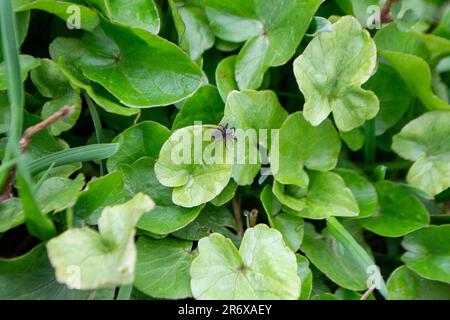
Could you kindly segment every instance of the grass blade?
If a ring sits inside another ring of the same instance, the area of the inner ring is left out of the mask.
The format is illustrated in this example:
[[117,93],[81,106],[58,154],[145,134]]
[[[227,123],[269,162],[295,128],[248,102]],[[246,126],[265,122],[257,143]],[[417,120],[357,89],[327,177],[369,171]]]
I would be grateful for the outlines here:
[[56,167],[77,162],[96,161],[105,159],[117,152],[119,145],[115,143],[111,143],[107,144],[97,144],[73,148],[54,153],[36,160],[29,163],[29,169],[32,174],[35,174],[46,169],[52,164]]
[[[10,128],[8,134],[8,141],[5,152],[3,163],[7,163],[11,160],[15,159],[17,163],[18,183],[19,196],[23,209],[26,220],[27,227],[30,233],[42,240],[46,240],[56,235],[56,229],[52,221],[42,213],[34,196],[34,191],[33,182],[29,171],[22,157],[22,153],[20,145],[20,139],[22,135],[23,127],[24,99],[24,89],[21,76],[19,57],[18,39],[16,27],[15,17],[10,0],[2,0],[0,3],[0,25],[1,29],[3,53],[8,77],[8,95],[10,107]],[[9,175],[9,171],[0,172],[0,182],[2,189]]]
[[[100,118],[95,105],[88,95],[86,93],[85,95],[85,99],[87,103],[89,111],[91,115],[93,122],[95,130],[97,141],[100,144],[104,142],[104,138],[102,126]],[[103,176],[104,174],[104,163],[101,159],[100,164],[100,175]]]

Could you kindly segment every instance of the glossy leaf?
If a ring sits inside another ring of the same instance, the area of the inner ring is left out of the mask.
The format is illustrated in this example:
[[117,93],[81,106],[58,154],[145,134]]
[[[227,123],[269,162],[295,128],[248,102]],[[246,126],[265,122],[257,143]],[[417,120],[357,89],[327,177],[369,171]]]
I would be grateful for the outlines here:
[[389,292],[389,300],[450,300],[450,286],[441,282],[432,281],[422,278],[405,266],[401,266],[392,273],[387,284]]
[[362,226],[377,234],[389,237],[399,237],[421,228],[429,224],[429,216],[427,211],[423,204],[406,189],[390,181],[383,181],[376,184],[380,207],[378,213],[374,216],[361,220]]
[[419,230],[406,236],[402,243],[403,247],[408,251],[400,258],[406,263],[407,267],[426,279],[450,283],[450,271],[448,267],[450,263],[450,249],[449,247],[450,225],[443,225],[439,226],[430,226]]
[[190,266],[193,259],[192,246],[192,242],[169,238],[161,240],[156,240],[146,237],[140,237],[137,243],[137,252],[136,275],[134,285],[142,292],[152,297],[156,298],[175,299],[186,298],[191,296],[190,281]]
[[233,42],[242,42],[247,41],[237,57],[236,64],[236,79],[240,89],[256,89],[260,87],[265,72],[269,67],[283,65],[293,56],[309,25],[322,0],[305,1],[301,0],[276,2],[263,0],[253,1],[245,0],[238,5],[232,0],[212,0],[207,2],[206,12],[212,28],[216,35],[221,39]]

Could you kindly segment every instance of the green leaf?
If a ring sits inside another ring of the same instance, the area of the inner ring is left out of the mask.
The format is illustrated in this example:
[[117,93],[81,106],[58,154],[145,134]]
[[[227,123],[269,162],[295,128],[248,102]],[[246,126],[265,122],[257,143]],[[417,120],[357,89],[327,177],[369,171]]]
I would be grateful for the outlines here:
[[74,209],[76,217],[82,219],[89,219],[89,223],[96,224],[101,212],[105,207],[118,204],[128,200],[131,196],[129,192],[125,189],[124,175],[120,172],[114,172],[102,177],[91,180],[85,189],[80,195]]
[[45,119],[52,115],[64,106],[71,106],[74,111],[72,114],[63,118],[51,125],[49,129],[52,134],[56,136],[72,128],[79,118],[81,111],[81,99],[79,90],[74,90],[56,63],[47,59],[40,59],[40,66],[31,72],[31,78],[35,86],[44,97],[51,99],[44,104],[41,114],[42,118]]
[[297,274],[296,256],[286,247],[279,232],[262,225],[258,225],[254,228],[248,229],[244,235],[239,252],[230,240],[217,233],[212,234],[207,238],[203,238],[199,243],[199,253],[192,263],[191,268],[191,287],[194,298],[199,299],[245,299],[249,300],[262,299],[298,299],[300,292],[300,280]]
[[[16,20],[16,29],[18,33],[18,39],[19,47],[23,43],[27,35],[30,19],[30,12],[21,12],[15,14]],[[4,61],[2,49],[0,47],[0,61]],[[0,43],[2,43],[2,36],[0,33]]]
[[368,276],[365,270],[362,269],[348,248],[346,248],[332,236],[329,234],[328,229],[323,229],[322,234],[316,233],[313,224],[305,223],[305,234],[301,249],[312,263],[331,280],[340,286],[352,290],[363,290],[367,289],[366,280]]
[[169,139],[163,146],[155,166],[155,172],[158,179],[161,184],[168,187],[173,187],[172,199],[175,204],[184,207],[195,207],[212,200],[222,192],[228,184],[231,178],[232,168],[231,164],[228,164],[225,158],[229,152],[222,152],[222,155],[218,150],[226,150],[226,145],[223,140],[219,141],[213,139],[213,130],[218,130],[203,127],[198,125],[183,128],[175,131]]
[[276,5],[271,1],[260,0],[256,1],[246,0],[238,4],[232,0],[211,0],[207,2],[206,11],[212,29],[219,38],[232,42],[240,42],[247,41],[236,60],[236,79],[240,89],[257,89],[261,85],[265,72],[269,67],[283,65],[293,56],[305,33],[315,13],[323,1],[319,0],[303,1],[277,1]]
[[79,175],[73,180],[62,177],[53,177],[45,180],[36,192],[36,199],[41,205],[41,209],[43,213],[58,212],[73,206],[77,201],[79,194],[85,183],[83,175]]
[[203,52],[209,49],[214,45],[215,39],[214,34],[209,26],[209,23],[204,11],[199,7],[189,4],[189,1],[181,0],[169,0],[169,3],[174,22],[178,34],[179,46],[188,52],[192,60],[196,60],[202,57]]
[[363,218],[371,216],[375,214],[377,210],[378,202],[378,197],[375,188],[365,176],[355,171],[350,169],[345,169],[339,168],[334,171],[343,178],[346,186],[351,190],[358,204],[359,209],[360,213],[359,212],[358,218]]
[[450,8],[447,8],[443,15],[441,20],[438,26],[433,30],[433,34],[442,37],[449,39],[450,39]]
[[381,62],[375,74],[363,87],[370,90],[376,94],[380,101],[380,111],[375,119],[376,133],[377,136],[381,135],[401,120],[410,106],[412,102],[408,87],[399,74],[390,66]]
[[362,89],[361,85],[367,81],[375,70],[377,54],[375,44],[367,31],[363,29],[355,18],[347,16],[338,20],[333,26],[333,31],[328,33],[321,33],[313,39],[300,57],[294,61],[294,71],[298,84],[306,99],[304,110],[305,118],[312,124],[316,126],[323,122],[332,111],[337,127],[342,131],[349,131],[363,125],[365,121],[375,117],[379,109],[379,101],[373,92]]
[[85,30],[90,31],[94,30],[100,21],[99,17],[95,11],[87,7],[68,1],[42,0],[14,0],[13,2],[15,11],[18,12],[26,11],[34,9],[45,11],[55,15],[67,22],[67,26],[71,29],[78,28],[76,24],[76,19],[79,19],[80,27]]
[[365,140],[364,131],[360,128],[356,128],[352,130],[347,132],[340,131],[339,134],[342,140],[343,140],[350,150],[355,151],[357,151],[361,149],[364,145]]
[[143,215],[137,226],[140,229],[158,235],[165,235],[171,233],[184,227],[196,219],[203,207],[185,208],[180,207],[174,204],[171,196],[172,192],[170,188],[161,185],[157,179],[154,170],[154,166],[155,162],[152,158],[144,157],[130,165],[122,164],[117,168],[125,175],[125,188],[132,194],[143,193],[149,195],[155,203],[154,209],[150,212]]
[[[28,55],[21,55],[19,56],[20,60],[21,75],[22,81],[26,80],[30,71],[40,66],[40,61],[33,57]],[[4,90],[8,89],[7,76],[8,78],[5,62],[0,62],[0,90]]]
[[405,266],[401,266],[393,272],[388,280],[387,285],[389,293],[389,300],[450,300],[450,287],[446,284],[436,281],[432,281],[422,278]]
[[439,226],[430,226],[423,228],[408,235],[403,240],[402,245],[407,251],[401,258],[408,268],[412,270],[425,279],[450,283],[450,271],[448,267],[450,264],[450,225],[443,225]]
[[305,257],[298,254],[296,255],[297,261],[298,271],[298,275],[301,281],[301,291],[300,295],[298,299],[301,300],[308,300],[310,296],[312,291],[313,281],[313,275],[309,267],[309,262]]
[[179,101],[193,94],[201,85],[203,76],[201,71],[195,63],[177,46],[162,38],[147,32],[135,32],[128,28],[102,21],[100,26],[92,33],[85,34],[81,40],[72,40],[68,43],[76,44],[78,50],[72,51],[71,46],[61,45],[60,49],[65,50],[59,54],[64,57],[67,64],[72,65],[87,78],[101,85],[122,103],[130,107],[145,108],[156,106],[168,105]]
[[303,219],[291,214],[282,212],[272,218],[273,223],[272,227],[277,230],[281,233],[286,244],[293,252],[297,252],[299,250],[301,243],[303,239],[304,231],[304,223]]
[[153,0],[135,0],[131,2],[127,0],[87,0],[87,3],[91,4],[100,11],[114,23],[122,24],[122,25],[141,29],[156,34],[159,32],[160,26],[160,20],[157,8]]
[[263,207],[265,211],[270,224],[272,224],[271,219],[274,216],[278,214],[282,210],[282,206],[272,191],[272,189],[270,185],[266,185],[260,195],[260,199],[262,203]]
[[[219,233],[231,239],[236,243],[238,239],[235,233],[239,230],[239,228],[233,216],[228,209],[222,207],[218,208],[211,206],[207,206],[194,221],[182,229],[172,233],[175,237],[187,240],[197,241],[204,237],[206,237],[212,233]],[[234,230],[234,234],[231,230]]]
[[69,52],[73,52],[73,50],[79,50],[79,39],[63,38],[56,38],[50,45],[49,49],[52,59],[58,62],[61,70],[74,87],[77,87],[86,91],[89,96],[94,100],[96,104],[102,108],[107,112],[124,116],[131,116],[140,114],[141,110],[127,107],[121,104],[119,100],[116,98],[103,87],[96,83],[92,82],[88,79],[78,70],[74,66],[67,62],[63,54]]
[[186,298],[191,296],[190,280],[191,280],[189,270],[193,259],[192,246],[192,242],[170,238],[160,240],[156,240],[146,237],[140,237],[137,243],[137,254],[136,275],[134,284],[137,289],[153,298],[176,299]]
[[228,184],[225,188],[217,197],[212,200],[211,201],[211,202],[214,206],[219,207],[224,205],[233,199],[235,195],[238,188],[237,184],[234,180],[230,180],[229,184]]
[[450,123],[450,111],[436,111],[426,113],[406,125],[393,139],[392,149],[403,158],[413,161],[415,161],[408,173],[407,178],[408,183],[434,196],[450,187],[450,128],[448,124]]
[[432,90],[432,77],[429,65],[422,58],[412,55],[399,52],[387,51],[382,51],[381,53],[382,57],[386,59],[402,78],[407,85],[411,93],[415,96],[420,99],[424,106],[430,110],[434,110],[441,109],[450,110],[450,105],[438,97]]
[[289,184],[296,185],[300,187],[307,188],[309,181],[309,177],[305,171],[305,167],[312,170],[325,171],[331,170],[336,166],[341,146],[339,137],[330,120],[327,120],[318,126],[314,127],[306,121],[302,112],[298,112],[289,116],[282,126],[279,133],[279,170],[272,169],[276,180],[284,184]]
[[25,217],[22,208],[21,204],[20,199],[16,198],[12,198],[7,200],[0,203],[0,234],[7,231],[25,222]]
[[53,269],[48,259],[44,245],[38,245],[25,255],[12,259],[0,259],[0,300],[84,300],[104,297],[107,299],[112,299],[114,294],[113,290],[89,291],[70,290],[64,285],[57,282],[55,278]]
[[224,110],[224,104],[215,86],[207,85],[202,87],[191,97],[185,100],[184,104],[177,115],[173,123],[172,130],[174,130],[193,125],[197,122],[201,122],[204,124],[218,125],[223,116]]
[[417,56],[427,61],[430,57],[430,53],[427,48],[426,43],[419,38],[416,33],[412,32],[408,32],[400,30],[398,24],[393,23],[378,31],[374,37],[374,41],[376,42],[377,48],[380,51],[394,51]]
[[[288,115],[281,105],[275,93],[271,91],[262,91],[244,90],[242,91],[234,91],[229,94],[226,102],[224,116],[221,122],[223,126],[227,124],[229,128],[242,129],[235,132],[236,143],[234,145],[237,158],[233,166],[233,179],[240,185],[250,185],[258,173],[261,166],[260,151],[261,147],[269,148],[268,141],[274,134],[273,129],[279,129]],[[260,129],[265,130],[266,134],[262,136]]]
[[359,212],[358,204],[351,190],[346,185],[344,179],[337,174],[330,172],[310,172],[310,185],[305,196],[302,191],[298,197],[296,194],[290,194],[289,186],[284,186],[284,193],[287,193],[287,197],[295,200],[294,206],[291,201],[284,201],[286,196],[280,196],[280,192],[274,187],[274,193],[281,202],[295,211],[295,215],[306,218],[313,219],[322,219],[333,216],[345,216],[349,217],[358,216]]
[[[154,203],[149,197],[139,193],[131,200],[125,204],[108,207],[104,209],[98,223],[99,227],[99,233],[88,228],[76,229],[70,229],[47,243],[47,247],[49,258],[56,272],[56,276],[59,282],[64,283],[70,288],[83,289],[93,289],[133,283],[136,258],[136,250],[134,242],[135,226],[142,215],[154,208]],[[74,272],[77,272],[77,279],[74,279]]]
[[406,189],[390,181],[383,181],[376,184],[376,188],[379,196],[379,212],[375,216],[360,220],[361,225],[367,229],[377,234],[388,237],[399,237],[421,228],[429,224],[430,219],[427,211],[423,204]]
[[226,101],[229,94],[230,93],[235,90],[238,90],[238,86],[235,79],[234,73],[236,60],[236,56],[234,55],[226,58],[221,61],[217,66],[215,74],[215,78],[218,89],[223,101],[227,102]]
[[150,121],[144,121],[129,128],[114,138],[113,142],[119,144],[119,148],[116,153],[107,160],[107,165],[108,171],[112,171],[120,164],[131,164],[143,157],[158,158],[159,153],[162,146],[170,136],[170,131],[165,127],[156,122]]

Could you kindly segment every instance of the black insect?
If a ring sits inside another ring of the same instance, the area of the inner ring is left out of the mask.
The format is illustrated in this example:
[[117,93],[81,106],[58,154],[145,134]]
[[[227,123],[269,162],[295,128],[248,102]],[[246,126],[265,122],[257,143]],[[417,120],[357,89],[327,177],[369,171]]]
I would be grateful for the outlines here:
[[228,127],[228,123],[227,123],[223,125],[219,125],[219,128],[214,130],[212,134],[213,138],[217,141],[224,140],[225,144],[229,141],[231,140],[236,141],[235,132],[235,128],[230,128]]

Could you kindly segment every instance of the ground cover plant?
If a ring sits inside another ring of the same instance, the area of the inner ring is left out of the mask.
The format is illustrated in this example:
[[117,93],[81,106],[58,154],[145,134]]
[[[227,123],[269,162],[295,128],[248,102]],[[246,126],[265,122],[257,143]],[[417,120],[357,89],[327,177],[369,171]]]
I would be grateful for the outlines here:
[[450,1],[437,0],[1,0],[0,5],[0,269],[0,299],[288,299],[293,300],[450,299]]

